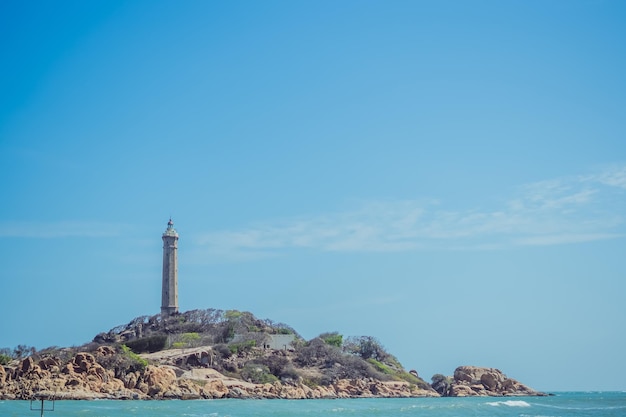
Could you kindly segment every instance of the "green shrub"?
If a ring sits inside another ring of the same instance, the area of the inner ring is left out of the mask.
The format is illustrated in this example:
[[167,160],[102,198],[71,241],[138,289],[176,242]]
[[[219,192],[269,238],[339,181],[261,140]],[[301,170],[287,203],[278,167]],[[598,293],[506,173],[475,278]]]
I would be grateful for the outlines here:
[[340,334],[336,332],[332,332],[328,333],[324,333],[319,336],[326,344],[340,348],[342,347],[343,343],[343,336]]
[[266,366],[271,374],[281,379],[286,379],[297,380],[300,376],[297,370],[293,365],[290,359],[284,356],[271,355],[271,356],[260,357],[253,362]]
[[0,354],[0,365],[6,365],[11,361],[11,357],[5,354]]
[[122,353],[123,351],[124,355],[130,359],[138,370],[142,371],[147,367],[148,363],[147,359],[142,358],[137,354],[130,349],[127,345],[121,345]]
[[405,381],[418,386],[424,382],[419,378],[412,374],[404,371],[396,372],[396,376]]
[[302,381],[303,384],[312,389],[313,389],[317,388],[320,384],[318,380],[314,378],[303,378]]
[[227,358],[231,356],[233,352],[230,349],[226,344],[218,344],[213,347],[213,351],[214,350],[220,354],[221,358]]
[[239,343],[230,344],[228,347],[231,352],[231,353],[235,354],[241,352],[245,352],[249,351],[254,347],[256,346],[256,341],[254,340],[249,340]]
[[177,340],[170,346],[175,349],[180,349],[194,347],[198,346],[201,339],[201,336],[196,332],[188,332],[180,334],[171,336]]
[[126,342],[126,346],[132,350],[132,351],[142,353],[146,352],[150,353],[159,351],[164,349],[166,344],[167,339],[167,335],[163,334],[158,334],[153,336],[133,340]]
[[387,354],[384,358],[384,363],[391,368],[396,370],[400,370],[405,369],[395,356],[391,355],[392,354]]
[[342,366],[338,367],[327,368],[324,373],[327,375],[334,375],[334,377],[342,379],[371,378],[382,380],[390,379],[390,377],[376,370],[371,364],[359,357],[351,355],[343,355],[338,358],[338,363]]
[[453,381],[453,378],[440,374],[436,374],[432,376],[431,381],[432,381],[431,385],[433,389],[443,396],[448,396],[451,385]]
[[360,336],[358,337],[348,337],[343,346],[344,351],[359,356],[364,359],[372,358],[384,363],[390,355],[376,338],[369,336]]
[[388,366],[383,363],[376,360],[372,358],[367,359],[368,364],[369,363],[378,371],[384,374],[389,375],[394,375],[395,371],[393,370]]
[[292,365],[290,364],[281,370],[280,375],[276,375],[282,379],[286,379],[297,380],[300,378],[300,374],[296,368]]
[[278,380],[278,379],[275,375],[271,374],[267,366],[259,364],[251,363],[247,363],[241,371],[240,374],[242,378],[256,384],[272,383]]
[[[424,381],[418,377],[404,370],[396,359],[390,356],[392,359],[390,364],[383,363],[372,358],[368,359],[367,358],[367,362],[373,366],[377,371],[383,374],[391,376],[395,379],[402,380],[408,382],[412,385],[419,387],[423,389],[428,389],[428,384]],[[400,368],[396,368],[397,365]]]
[[403,370],[396,373],[396,376],[401,379],[412,384],[413,384],[422,389],[428,389],[431,387],[430,386],[427,382],[420,378],[410,373]]
[[233,320],[241,318],[243,315],[243,313],[237,310],[228,310],[224,313],[224,318],[225,316],[226,320]]
[[134,372],[142,371],[147,367],[148,363],[147,361],[136,354],[126,345],[119,345],[116,350],[116,353],[112,355],[98,355],[96,358],[99,364],[108,370],[113,370],[116,378],[123,379],[126,374]]
[[321,338],[315,338],[308,342],[303,346],[298,348],[297,351],[296,361],[302,366],[333,366],[335,362],[339,362],[342,356],[343,356],[339,348],[326,344]]

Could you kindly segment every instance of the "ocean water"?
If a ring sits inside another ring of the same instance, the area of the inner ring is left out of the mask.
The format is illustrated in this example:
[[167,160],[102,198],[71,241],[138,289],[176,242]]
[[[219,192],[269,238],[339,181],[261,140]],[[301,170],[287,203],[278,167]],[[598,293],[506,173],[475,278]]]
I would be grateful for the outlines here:
[[[550,397],[495,398],[427,398],[403,399],[348,399],[326,400],[203,400],[183,401],[177,400],[155,401],[55,401],[53,411],[44,411],[44,416],[54,417],[238,417],[276,416],[281,417],[301,416],[308,417],[328,416],[339,417],[365,417],[408,416],[431,417],[474,416],[485,417],[494,416],[537,417],[626,416],[626,392],[580,392],[576,393],[560,393]],[[40,417],[40,412],[31,410],[31,403],[27,401],[0,401],[0,417]],[[39,409],[40,403],[33,403],[33,408]],[[51,404],[46,403],[44,408],[52,408]]]

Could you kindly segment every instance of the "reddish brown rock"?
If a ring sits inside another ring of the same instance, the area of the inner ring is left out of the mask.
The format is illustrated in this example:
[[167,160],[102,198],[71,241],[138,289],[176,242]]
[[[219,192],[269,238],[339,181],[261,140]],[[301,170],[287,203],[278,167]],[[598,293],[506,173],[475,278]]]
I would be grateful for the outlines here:
[[38,362],[38,364],[42,370],[44,370],[52,372],[58,372],[61,364],[59,359],[58,358],[50,357],[45,357]]
[[176,375],[174,371],[167,367],[148,366],[145,371],[143,377],[143,381],[148,385],[148,395],[154,398],[167,398],[163,396],[169,391],[172,391],[171,388],[176,382]]
[[218,399],[219,398],[224,398],[228,394],[229,390],[225,385],[222,380],[217,379],[208,382],[204,385],[203,389],[205,397]]
[[461,397],[466,396],[539,396],[545,394],[538,392],[503,374],[500,370],[493,368],[486,368],[471,366],[461,366],[456,369],[454,373],[454,379],[450,387],[448,395]]
[[[283,398],[288,399],[327,398],[437,396],[433,391],[420,390],[404,381],[380,381],[369,378],[341,379],[328,386],[307,386],[302,381],[294,380],[262,384],[255,384],[224,376],[215,370],[208,367],[206,361],[211,357],[206,349],[194,355],[196,366],[189,368],[189,363],[184,363],[185,369],[172,365],[176,360],[175,354],[167,358],[169,365],[150,365],[140,371],[122,373],[117,379],[114,369],[107,370],[97,361],[117,353],[111,348],[102,345],[94,353],[78,352],[66,363],[52,357],[43,358],[36,363],[31,357],[5,368],[0,366],[0,399],[28,399],[39,393],[47,393],[68,399],[162,399],[175,398],[186,399],[209,398]],[[233,366],[240,367],[238,362],[233,362]],[[192,357],[188,352],[184,358]],[[108,363],[112,360],[105,360],[101,363]],[[149,359],[153,364],[157,359]]]
[[99,346],[96,350],[96,355],[99,356],[110,356],[116,354],[116,353],[115,349],[110,346]]

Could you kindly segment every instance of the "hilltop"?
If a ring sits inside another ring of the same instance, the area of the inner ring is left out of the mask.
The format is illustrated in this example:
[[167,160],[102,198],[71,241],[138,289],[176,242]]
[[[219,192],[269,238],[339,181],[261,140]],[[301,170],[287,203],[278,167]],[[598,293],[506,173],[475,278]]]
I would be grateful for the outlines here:
[[435,374],[432,385],[424,381],[415,370],[406,371],[394,355],[386,351],[378,340],[370,336],[346,337],[336,332],[329,332],[307,341],[288,325],[259,319],[247,311],[197,310],[166,316],[159,315],[138,317],[126,324],[96,335],[92,342],[79,347],[67,348],[54,347],[27,354],[0,355],[0,399],[27,399],[40,395],[71,399],[161,399],[170,398],[189,399],[212,398],[298,398],[399,397],[494,395],[536,395],[540,394],[492,368],[459,367],[452,378]]

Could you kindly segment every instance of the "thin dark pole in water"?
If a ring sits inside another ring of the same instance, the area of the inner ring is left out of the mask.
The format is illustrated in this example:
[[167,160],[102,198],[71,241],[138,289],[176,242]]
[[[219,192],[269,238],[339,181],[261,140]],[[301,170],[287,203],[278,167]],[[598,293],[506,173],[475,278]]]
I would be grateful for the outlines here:
[[37,399],[31,399],[30,406],[31,411],[40,411],[40,417],[44,417],[44,411],[54,411],[54,398],[53,396],[51,400],[49,398],[48,401],[53,401],[52,402],[52,404],[51,408],[47,409],[45,407],[45,402],[46,398],[42,395],[39,399],[41,403],[39,409],[35,408],[33,408],[33,401],[37,401]]

